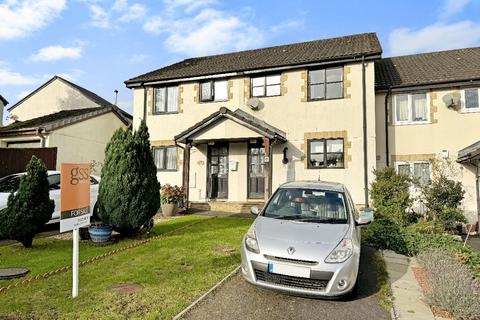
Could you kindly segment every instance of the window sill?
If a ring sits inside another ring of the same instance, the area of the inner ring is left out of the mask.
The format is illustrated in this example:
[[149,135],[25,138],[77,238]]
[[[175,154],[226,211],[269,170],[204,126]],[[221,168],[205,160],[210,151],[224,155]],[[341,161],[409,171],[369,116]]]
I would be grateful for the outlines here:
[[251,98],[263,98],[261,99],[266,98],[276,97],[280,97],[283,95],[281,94],[277,95],[272,95],[256,96],[250,95]]
[[326,101],[336,100],[345,99],[345,97],[341,96],[343,97],[335,98],[321,98],[315,99],[309,98],[308,97],[307,102],[311,102]]
[[460,113],[478,113],[480,112],[480,108],[473,108],[471,109],[462,109],[461,108]]
[[157,169],[157,173],[160,172],[176,172],[179,170],[175,169]]
[[346,169],[346,167],[344,166],[340,167],[307,167],[307,169]]
[[203,101],[199,101],[200,104],[218,103],[226,102],[230,101],[228,99],[226,100],[219,100]]
[[177,111],[173,111],[175,112],[155,112],[151,114],[153,115],[168,115],[179,114],[179,112]]
[[431,124],[431,122],[429,121],[420,121],[416,122],[396,122],[392,124],[395,126],[403,126],[416,125],[420,125]]

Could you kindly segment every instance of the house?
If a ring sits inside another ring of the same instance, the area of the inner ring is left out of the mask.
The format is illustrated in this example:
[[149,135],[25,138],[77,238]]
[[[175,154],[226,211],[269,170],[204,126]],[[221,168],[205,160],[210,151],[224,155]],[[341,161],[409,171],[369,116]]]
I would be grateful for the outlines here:
[[92,92],[60,77],[55,76],[30,94],[9,108],[9,125],[0,128],[0,148],[56,148],[56,169],[60,169],[61,162],[88,162],[94,164],[94,173],[99,174],[104,157],[104,150],[114,131],[119,128],[128,126],[132,120],[130,115]]
[[[279,184],[294,180],[329,180],[343,183],[348,187],[357,206],[369,205],[368,188],[373,179],[372,170],[388,165],[394,166],[401,172],[412,174],[425,182],[431,176],[431,160],[435,157],[446,157],[456,161],[458,152],[479,140],[478,124],[478,91],[475,87],[480,79],[480,49],[468,49],[381,59],[382,49],[375,32],[239,52],[187,59],[125,81],[127,87],[133,89],[134,103],[134,127],[144,118],[148,126],[160,182],[182,185],[187,189],[188,203],[194,207],[243,210],[252,204],[264,201]],[[470,221],[477,221],[478,171],[472,161],[459,159],[463,182],[468,194],[463,206]],[[479,142],[474,152],[467,155],[480,154]]]
[[0,117],[1,121],[0,122],[0,126],[1,126],[3,122],[4,110],[4,109],[9,103],[0,93]]

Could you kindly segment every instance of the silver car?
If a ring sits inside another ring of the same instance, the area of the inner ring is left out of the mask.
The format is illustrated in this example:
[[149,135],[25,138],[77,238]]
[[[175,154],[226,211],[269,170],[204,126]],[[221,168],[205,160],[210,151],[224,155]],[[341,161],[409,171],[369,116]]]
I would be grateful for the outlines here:
[[297,295],[324,297],[339,297],[352,292],[356,285],[359,266],[360,250],[360,225],[365,225],[373,221],[373,211],[365,211],[359,216],[349,193],[345,186],[339,183],[300,181],[287,183],[279,187],[266,204],[263,210],[253,207],[252,212],[258,216],[244,237],[241,250],[242,258],[241,269],[244,277],[248,282],[261,287],[278,290]]

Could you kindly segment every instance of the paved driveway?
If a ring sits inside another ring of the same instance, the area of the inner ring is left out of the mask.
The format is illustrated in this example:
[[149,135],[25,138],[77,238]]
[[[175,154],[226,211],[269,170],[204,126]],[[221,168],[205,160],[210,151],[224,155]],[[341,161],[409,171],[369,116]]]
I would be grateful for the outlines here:
[[369,320],[390,319],[389,313],[379,305],[374,295],[377,291],[376,284],[376,269],[373,258],[373,249],[363,247],[361,260],[359,284],[359,294],[351,301],[336,301],[312,299],[288,296],[271,291],[255,287],[245,282],[240,273],[232,278],[186,315],[185,319],[199,320],[216,319],[270,319],[274,320],[287,319],[312,319],[344,320],[353,319],[357,320],[364,319]]

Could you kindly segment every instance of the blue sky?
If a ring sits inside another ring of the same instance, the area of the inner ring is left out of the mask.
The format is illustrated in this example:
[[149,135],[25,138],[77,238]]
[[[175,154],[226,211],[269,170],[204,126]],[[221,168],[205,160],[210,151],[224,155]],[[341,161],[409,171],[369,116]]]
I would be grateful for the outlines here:
[[295,1],[251,0],[222,1],[212,0],[166,0],[162,1],[102,0],[5,0],[0,3],[0,93],[12,104],[56,74],[64,77],[95,92],[108,100],[113,101],[115,88],[119,90],[119,106],[132,112],[132,92],[125,87],[122,81],[188,57],[218,53],[367,32],[377,32],[384,50],[384,56],[389,56],[475,46],[480,45],[480,0],[380,1],[357,1],[299,0]]

